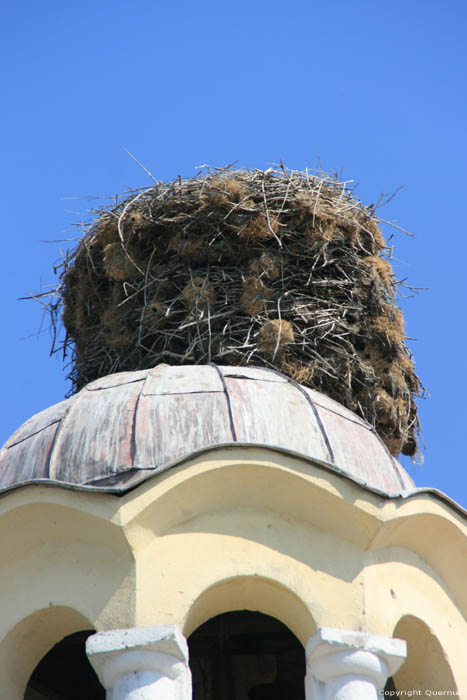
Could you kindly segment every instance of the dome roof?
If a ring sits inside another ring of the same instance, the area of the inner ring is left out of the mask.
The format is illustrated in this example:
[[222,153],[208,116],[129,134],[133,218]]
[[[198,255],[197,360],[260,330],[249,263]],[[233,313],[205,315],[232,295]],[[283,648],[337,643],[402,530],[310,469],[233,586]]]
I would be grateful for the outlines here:
[[391,455],[372,427],[361,418],[326,396],[296,383],[278,372],[262,368],[203,365],[172,366],[160,364],[153,369],[113,374],[92,382],[72,397],[33,416],[6,442],[0,453],[0,488],[11,487],[28,481],[42,479],[76,485],[126,489],[152,475],[168,469],[194,453],[220,445],[245,444],[276,448],[325,463],[359,482],[393,496],[413,486],[413,482],[405,471]]

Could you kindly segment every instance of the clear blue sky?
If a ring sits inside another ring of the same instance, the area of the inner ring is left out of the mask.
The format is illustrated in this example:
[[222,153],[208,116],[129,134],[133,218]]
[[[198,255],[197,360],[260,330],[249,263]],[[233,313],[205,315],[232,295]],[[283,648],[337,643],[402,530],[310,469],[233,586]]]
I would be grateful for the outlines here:
[[424,466],[410,467],[410,460],[402,460],[419,486],[435,486],[467,507],[466,410],[467,391],[466,368],[467,237],[465,232],[467,176],[467,48],[467,5],[462,1],[410,0],[335,2],[255,0],[161,2],[157,0],[85,0],[65,2],[22,0],[3,6],[1,47],[3,108],[1,112],[3,163],[1,175],[2,272],[0,278],[3,313],[1,353],[2,365],[2,400],[0,410],[0,443],[32,414],[62,399],[68,388],[60,358],[48,358],[50,339],[40,305],[17,299],[54,282],[53,264],[68,245],[57,241],[77,235],[71,226],[90,203],[63,197],[116,194],[127,188],[150,184],[144,173],[123,151],[128,148],[160,180],[195,175],[194,167],[206,163],[218,167],[234,161],[250,167],[265,167],[282,159],[291,168],[315,167],[319,157],[325,169],[343,170],[343,176],[358,181],[358,195],[368,204],[405,183],[405,188],[381,214],[416,234],[413,240],[397,232],[393,239],[396,273],[416,286],[429,288],[414,299],[401,300],[419,375],[432,396],[419,407],[426,447]]

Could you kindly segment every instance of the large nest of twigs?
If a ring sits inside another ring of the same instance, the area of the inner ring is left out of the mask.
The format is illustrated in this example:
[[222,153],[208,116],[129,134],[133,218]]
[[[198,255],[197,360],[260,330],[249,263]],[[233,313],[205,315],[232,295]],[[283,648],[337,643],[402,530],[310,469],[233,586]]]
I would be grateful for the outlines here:
[[396,283],[374,209],[359,202],[345,184],[327,176],[286,170],[238,170],[222,169],[136,191],[112,207],[100,210],[88,231],[63,266],[53,316],[61,312],[67,333],[63,349],[73,351],[70,377],[75,391],[96,378],[113,372],[147,368],[162,362],[174,364],[215,362],[221,364],[263,366],[278,369],[300,383],[325,393],[373,423],[392,454],[415,455],[419,428],[415,398],[423,392],[406,345],[402,314],[395,302]]

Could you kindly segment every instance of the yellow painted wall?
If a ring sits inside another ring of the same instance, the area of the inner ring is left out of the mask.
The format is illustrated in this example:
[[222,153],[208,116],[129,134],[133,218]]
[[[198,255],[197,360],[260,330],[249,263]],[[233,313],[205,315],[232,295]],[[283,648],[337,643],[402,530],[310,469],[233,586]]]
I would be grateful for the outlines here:
[[408,639],[412,661],[397,674],[402,689],[418,688],[424,682],[422,656],[417,660],[417,634],[428,658],[439,659],[444,674],[442,681],[467,694],[467,669],[465,665],[467,552],[467,529],[464,517],[448,505],[426,494],[399,501],[381,497],[338,475],[297,459],[264,448],[238,449],[216,449],[145,482],[124,497],[35,486],[24,487],[0,497],[0,593],[3,607],[0,622],[0,699],[21,700],[30,674],[45,653],[66,635],[81,629],[104,629],[174,623],[187,635],[212,616],[234,609],[259,610],[284,622],[304,644],[319,626],[331,626]]

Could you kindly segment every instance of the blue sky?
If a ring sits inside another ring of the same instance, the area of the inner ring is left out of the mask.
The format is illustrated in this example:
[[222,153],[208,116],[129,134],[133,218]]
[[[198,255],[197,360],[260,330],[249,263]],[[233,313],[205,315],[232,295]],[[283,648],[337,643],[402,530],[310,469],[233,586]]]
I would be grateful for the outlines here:
[[16,300],[54,283],[53,265],[79,231],[72,226],[95,201],[86,201],[86,196],[113,195],[127,188],[151,184],[146,175],[125,152],[128,148],[160,181],[194,174],[197,165],[221,166],[232,162],[251,167],[266,167],[282,159],[291,169],[316,168],[319,158],[324,169],[343,171],[344,178],[359,182],[357,194],[368,204],[403,184],[405,188],[380,214],[416,234],[413,239],[395,231],[392,241],[397,276],[428,290],[401,302],[419,374],[431,396],[419,406],[426,447],[423,467],[402,460],[419,486],[434,486],[467,507],[464,434],[466,421],[466,263],[465,204],[467,180],[467,47],[467,5],[459,0],[443,4],[430,0],[333,2],[256,0],[178,2],[101,0],[20,2],[3,7],[1,51],[3,106],[1,114],[3,163],[1,175],[2,249],[1,296],[4,314],[1,349],[3,398],[0,410],[0,443],[32,414],[62,399],[68,388],[60,357],[49,358],[50,337],[40,304]]

